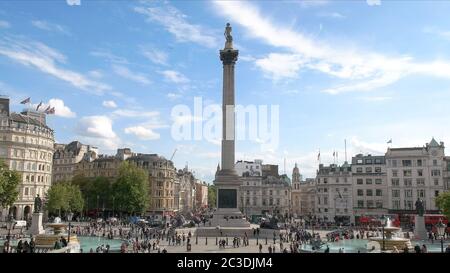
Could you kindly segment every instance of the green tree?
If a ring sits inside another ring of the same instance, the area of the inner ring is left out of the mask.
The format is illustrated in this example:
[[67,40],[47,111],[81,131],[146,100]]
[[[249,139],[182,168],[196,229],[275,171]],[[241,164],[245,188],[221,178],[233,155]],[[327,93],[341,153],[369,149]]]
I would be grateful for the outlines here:
[[216,206],[216,201],[217,199],[216,194],[216,189],[215,185],[211,184],[209,185],[208,186],[208,206],[211,208],[215,208]]
[[21,180],[21,176],[19,172],[9,170],[7,166],[4,162],[0,161],[0,207],[7,207],[12,206],[17,199],[19,192],[18,187]]
[[106,207],[105,208],[113,209],[112,208],[113,203],[112,199],[111,180],[105,177],[88,178],[81,176],[77,176],[72,179],[72,184],[79,186],[86,207],[89,210]]
[[450,192],[448,191],[440,193],[436,199],[436,204],[442,211],[445,216],[450,219]]
[[115,204],[119,212],[124,212],[132,214],[138,213],[139,214],[144,213],[149,203],[149,196],[148,191],[149,185],[148,174],[143,170],[128,162],[123,162],[119,170],[119,174],[117,180],[113,183],[112,188],[113,195],[115,199]]
[[46,206],[47,210],[51,213],[58,213],[59,216],[61,216],[61,212],[82,212],[84,204],[84,200],[78,185],[73,185],[69,183],[63,183],[65,182],[52,185],[49,189],[47,193],[47,202]]

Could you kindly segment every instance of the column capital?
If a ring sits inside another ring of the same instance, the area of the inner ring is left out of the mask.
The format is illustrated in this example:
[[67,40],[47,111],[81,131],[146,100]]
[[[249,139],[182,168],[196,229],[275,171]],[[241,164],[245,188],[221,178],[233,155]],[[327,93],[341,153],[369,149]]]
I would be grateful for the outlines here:
[[220,59],[223,63],[223,65],[227,65],[234,64],[237,60],[239,52],[238,50],[230,49],[223,49],[225,50],[220,50]]

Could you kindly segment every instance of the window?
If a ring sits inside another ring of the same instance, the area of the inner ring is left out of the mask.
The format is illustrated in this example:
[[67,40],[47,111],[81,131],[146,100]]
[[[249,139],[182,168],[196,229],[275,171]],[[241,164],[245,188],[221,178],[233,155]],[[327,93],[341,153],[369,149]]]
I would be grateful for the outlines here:
[[410,189],[406,189],[404,193],[405,193],[405,198],[412,198],[412,190]]
[[250,205],[250,198],[246,198],[246,205]]
[[357,202],[358,208],[364,208],[364,200],[358,200]]
[[269,190],[269,195],[273,195],[273,191],[271,190]]
[[425,198],[425,190],[421,189],[419,190],[417,190],[417,196],[421,198]]
[[375,179],[375,184],[379,184],[377,185],[382,184],[382,179]]
[[363,196],[363,190],[362,189],[358,189],[357,191],[357,195],[359,196]]
[[372,184],[372,179],[366,179],[366,184]]
[[371,173],[372,172],[372,168],[370,167],[366,167],[366,173]]
[[397,167],[397,160],[392,160],[392,165],[393,167]]
[[404,170],[403,172],[403,176],[408,177],[410,177],[412,175],[412,171],[410,170]]
[[369,208],[373,208],[374,206],[374,201],[372,200],[367,200],[367,207]]
[[362,173],[362,168],[360,167],[357,168],[357,173]]
[[323,182],[326,184],[327,182],[327,177],[326,179],[325,177]]
[[410,160],[402,160],[402,166],[405,167],[411,167],[412,165],[412,161]]
[[27,187],[25,187],[24,194],[26,196],[30,195],[29,194],[29,188]]
[[344,183],[347,183],[348,181],[347,177],[344,177]]
[[269,200],[269,205],[272,206],[273,204],[273,200],[271,197]]
[[435,192],[435,197],[439,196],[439,191],[437,189]]
[[399,198],[400,196],[400,190],[396,189],[397,190],[392,190],[392,197],[394,197]]
[[400,209],[400,200],[393,200],[393,209],[397,209],[396,210]]
[[413,208],[413,201],[409,200],[404,200],[405,208],[407,210],[412,210]]
[[420,160],[417,160],[417,166],[422,166],[422,160],[418,159]]
[[371,189],[367,189],[366,191],[366,195],[369,196],[373,196],[373,191]]
[[431,176],[440,176],[440,170],[432,170],[431,172]]
[[375,167],[375,172],[377,173],[381,173],[381,167]]
[[392,170],[392,176],[394,177],[398,177],[398,170]]
[[323,192],[327,192],[327,188],[322,189],[325,191]]
[[381,164],[381,159],[375,159],[375,164]]
[[357,179],[357,184],[362,185],[363,183],[363,179]]
[[377,200],[376,203],[376,208],[383,208],[383,202],[379,200]]
[[323,201],[324,205],[328,205],[328,197],[324,196]]
[[412,179],[403,179],[404,181],[404,186],[412,186]]
[[380,189],[376,189],[376,196],[382,196],[382,190]]
[[391,182],[392,182],[392,186],[399,186],[399,179],[392,179]]
[[362,159],[358,159],[357,162],[357,164],[363,164],[363,160]]
[[439,179],[434,179],[434,185],[437,186],[439,185]]
[[419,176],[423,176],[423,170],[417,170],[417,175]]
[[339,178],[336,178],[336,183],[339,183]]
[[417,186],[425,186],[425,179],[421,178],[423,179],[416,179]]
[[365,164],[372,164],[372,160],[370,159],[366,159],[365,162]]
[[433,166],[437,166],[437,160],[433,160]]

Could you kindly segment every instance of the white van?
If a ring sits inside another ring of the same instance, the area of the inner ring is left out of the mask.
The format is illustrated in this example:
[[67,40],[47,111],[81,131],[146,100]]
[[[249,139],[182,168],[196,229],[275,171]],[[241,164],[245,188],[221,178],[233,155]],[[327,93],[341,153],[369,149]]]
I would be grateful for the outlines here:
[[25,220],[16,220],[15,223],[14,228],[19,228],[26,227],[27,223]]

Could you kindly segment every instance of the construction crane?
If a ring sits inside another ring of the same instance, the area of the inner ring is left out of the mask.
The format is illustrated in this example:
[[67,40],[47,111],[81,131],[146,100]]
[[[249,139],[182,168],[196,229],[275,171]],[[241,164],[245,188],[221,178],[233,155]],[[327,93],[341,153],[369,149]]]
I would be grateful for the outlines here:
[[177,149],[175,149],[170,159],[171,162],[173,158],[174,158],[175,154],[177,151]]

